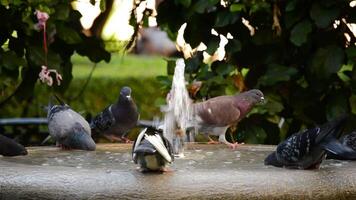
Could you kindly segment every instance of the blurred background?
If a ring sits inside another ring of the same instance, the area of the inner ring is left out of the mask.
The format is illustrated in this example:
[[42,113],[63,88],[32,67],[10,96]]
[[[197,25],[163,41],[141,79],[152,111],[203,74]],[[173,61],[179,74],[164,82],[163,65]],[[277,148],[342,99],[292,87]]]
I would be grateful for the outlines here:
[[[156,117],[162,118],[159,108],[165,103],[165,97],[170,88],[176,58],[181,57],[185,58],[187,87],[193,100],[199,101],[220,95],[230,95],[254,88],[260,88],[264,93],[268,102],[264,105],[256,107],[239,125],[233,135],[237,141],[248,143],[277,144],[281,140],[293,133],[307,127],[323,123],[345,113],[350,114],[350,122],[346,130],[355,129],[356,99],[356,54],[354,28],[356,22],[355,1],[335,1],[315,0],[311,1],[285,0],[173,0],[79,0],[75,1],[45,0],[32,1],[6,0],[0,2],[0,17],[5,21],[0,26],[0,118],[31,117],[47,117],[43,107],[47,105],[51,95],[55,93],[73,108],[89,120],[108,105],[116,101],[121,87],[130,85],[141,115],[141,119],[152,120]],[[0,132],[17,140],[24,145],[38,145],[48,134],[46,125],[28,125],[24,126],[1,126]],[[40,82],[38,78],[42,64],[58,71],[64,78],[58,86],[56,81],[50,86]],[[36,29],[38,21],[35,14],[36,9],[48,13],[49,17],[45,29]],[[138,130],[130,132],[129,138],[134,139]],[[98,141],[107,142],[102,138],[94,138]],[[46,44],[43,36],[45,30]],[[44,43],[48,49],[46,54]]]

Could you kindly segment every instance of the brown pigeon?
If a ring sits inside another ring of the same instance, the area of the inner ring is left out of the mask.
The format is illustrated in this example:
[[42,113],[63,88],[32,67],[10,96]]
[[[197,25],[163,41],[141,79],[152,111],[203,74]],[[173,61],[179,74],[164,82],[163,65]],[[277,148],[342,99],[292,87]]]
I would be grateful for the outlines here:
[[209,137],[209,134],[219,136],[219,142],[227,144],[229,147],[234,149],[239,144],[235,143],[230,143],[226,140],[225,135],[226,130],[231,126],[235,125],[249,113],[255,104],[259,103],[264,101],[264,96],[261,90],[253,89],[248,91],[231,96],[219,96],[208,100],[203,102],[193,104],[194,116],[194,120],[199,132],[203,132],[209,139],[211,143],[217,143]]

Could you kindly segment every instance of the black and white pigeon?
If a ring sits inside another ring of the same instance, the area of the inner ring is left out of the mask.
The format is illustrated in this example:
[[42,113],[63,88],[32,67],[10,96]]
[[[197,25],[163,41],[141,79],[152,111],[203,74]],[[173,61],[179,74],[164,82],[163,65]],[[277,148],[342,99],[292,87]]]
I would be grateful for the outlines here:
[[47,117],[48,119],[48,127],[50,136],[56,141],[57,145],[65,149],[76,149],[87,150],[92,151],[96,149],[96,145],[91,136],[91,130],[88,122],[78,113],[71,109],[69,105],[65,104],[57,97],[56,97],[60,104],[61,105],[49,105]]
[[341,149],[337,152],[327,152],[327,159],[347,160],[356,160],[356,131],[354,131],[349,134],[343,136],[340,140],[340,145],[339,149]]
[[148,127],[141,131],[133,145],[132,156],[134,163],[139,164],[141,170],[145,172],[148,171],[165,171],[168,164],[173,162],[174,159],[172,147],[170,143],[163,135],[163,131],[152,127]]
[[214,135],[219,136],[219,142],[226,144],[231,148],[235,149],[238,143],[231,143],[226,140],[225,134],[228,128],[232,126],[236,126],[238,122],[246,116],[256,104],[264,102],[264,95],[259,89],[254,89],[244,92],[231,96],[220,96],[212,98],[202,102],[193,104],[194,120],[195,125],[198,129],[199,132],[203,132],[209,139],[209,143],[217,143],[211,139],[208,135]]
[[278,145],[276,150],[266,157],[265,162],[264,160],[265,165],[272,165],[278,167],[282,167],[298,169],[317,169],[326,155],[326,151],[336,152],[340,152],[340,147],[338,139],[340,135],[347,117],[343,116],[317,127],[301,131],[292,135],[284,141]]
[[27,155],[28,153],[25,147],[18,143],[14,140],[5,136],[1,135],[0,136],[0,155],[5,156],[12,156]]
[[104,109],[102,112],[95,116],[90,125],[93,133],[94,134],[98,133],[103,135],[112,141],[120,141],[131,142],[126,137],[126,135],[131,129],[135,127],[139,118],[139,114],[135,103],[131,96],[131,88],[126,86],[121,89],[119,97],[116,103],[112,104]]

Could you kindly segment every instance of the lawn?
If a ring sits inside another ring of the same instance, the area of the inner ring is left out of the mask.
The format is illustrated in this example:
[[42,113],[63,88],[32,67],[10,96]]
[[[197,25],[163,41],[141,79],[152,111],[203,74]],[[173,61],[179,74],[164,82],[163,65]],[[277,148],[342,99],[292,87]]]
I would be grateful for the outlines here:
[[[159,75],[166,75],[166,62],[163,57],[153,56],[145,56],[131,55],[129,54],[125,55],[113,54],[109,63],[102,62],[98,63],[96,68],[93,74],[93,78],[154,78]],[[87,78],[94,64],[87,59],[88,58],[77,55],[72,56],[73,68],[73,78],[76,79]]]

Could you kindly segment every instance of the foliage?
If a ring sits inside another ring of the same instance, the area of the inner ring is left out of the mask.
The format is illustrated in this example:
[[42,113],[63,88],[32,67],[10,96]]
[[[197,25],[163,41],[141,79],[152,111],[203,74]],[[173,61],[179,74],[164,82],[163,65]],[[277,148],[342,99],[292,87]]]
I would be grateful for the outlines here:
[[[238,139],[262,143],[277,143],[282,138],[304,127],[322,123],[344,113],[352,113],[355,117],[356,71],[356,49],[355,45],[356,39],[347,23],[356,23],[356,7],[349,7],[349,1],[315,0],[311,1],[301,0],[242,0],[238,1],[222,0],[174,0],[161,2],[158,6],[158,13],[157,20],[158,24],[174,41],[177,37],[178,31],[182,24],[188,22],[184,34],[184,39],[195,49],[202,41],[207,47],[207,53],[212,54],[218,48],[219,37],[210,33],[212,29],[226,37],[230,33],[233,37],[225,47],[226,55],[224,60],[206,64],[203,61],[203,56],[201,52],[194,53],[192,57],[186,59],[186,72],[190,82],[194,80],[203,81],[203,85],[198,94],[198,98],[207,98],[253,88],[260,88],[264,93],[267,99],[267,104],[253,111],[250,117],[242,121],[238,129]],[[160,77],[161,82],[169,86],[169,77]],[[248,20],[250,27],[242,21]],[[256,136],[256,131],[261,134]]]
[[[94,77],[89,83],[84,93],[73,101],[72,98],[78,94],[86,80],[83,78],[74,78],[62,99],[74,109],[80,113],[85,117],[90,117],[100,112],[104,108],[117,100],[120,88],[128,84],[132,88],[133,92],[132,96],[137,104],[140,112],[140,119],[152,120],[154,116],[161,117],[159,107],[155,103],[156,97],[162,95],[158,88],[159,88],[159,84],[154,77],[147,77],[139,79],[130,77],[112,78]],[[27,116],[36,117],[46,117],[46,113],[43,108],[44,106],[48,105],[49,98],[48,94],[50,89],[46,88],[41,85],[35,85],[34,92],[35,97],[32,101],[31,106],[27,106]],[[9,137],[19,137],[18,139],[23,145],[33,144],[37,145],[41,143],[44,138],[49,134],[46,126],[39,130],[38,127],[28,128],[19,130],[15,130],[15,134]],[[20,116],[24,111],[24,104],[20,101],[10,101],[8,105],[9,105],[0,110],[0,116],[5,117],[10,117]],[[130,132],[129,137],[133,139],[137,131]],[[8,133],[14,131],[8,129]]]
[[[3,21],[0,25],[0,86],[2,93],[0,100],[0,107],[4,107],[14,95],[19,100],[30,100],[33,96],[34,88],[41,70],[41,66],[46,64],[51,69],[55,69],[63,75],[63,81],[61,85],[53,87],[55,91],[62,93],[67,89],[72,78],[72,68],[71,57],[75,51],[83,56],[87,56],[91,61],[96,62],[103,60],[107,62],[110,60],[110,55],[104,48],[102,41],[98,38],[85,36],[82,32],[82,28],[79,20],[81,16],[78,11],[73,10],[70,1],[66,1],[54,0],[50,1],[46,0],[0,0],[0,17]],[[49,18],[47,22],[47,39],[48,53],[46,56],[43,45],[43,30],[38,30],[37,23],[37,19],[35,15],[36,9],[49,14]],[[16,88],[12,95],[5,96],[4,93],[8,93],[8,90],[13,90],[15,84]]]

